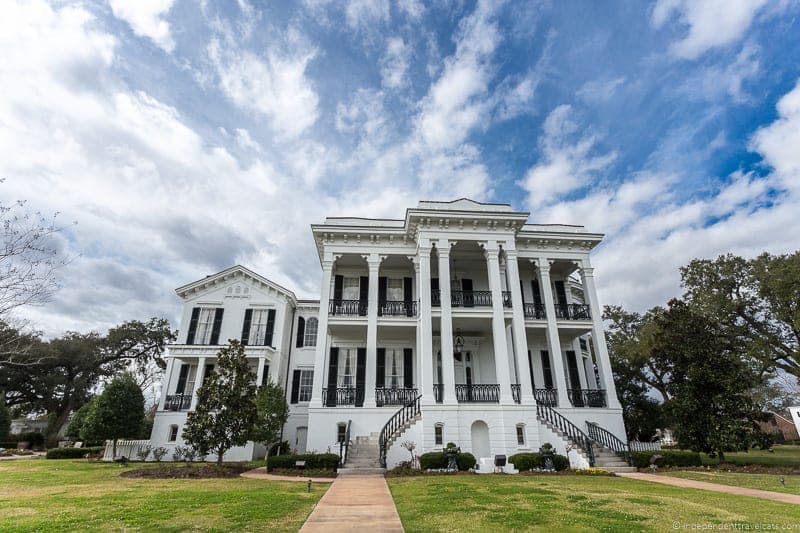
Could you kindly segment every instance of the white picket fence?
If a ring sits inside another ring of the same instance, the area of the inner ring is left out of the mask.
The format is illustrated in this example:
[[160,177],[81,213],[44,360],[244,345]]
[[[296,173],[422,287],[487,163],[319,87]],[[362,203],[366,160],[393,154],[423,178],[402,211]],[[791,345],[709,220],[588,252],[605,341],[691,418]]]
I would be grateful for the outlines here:
[[630,441],[629,446],[631,451],[661,451],[661,444],[658,442],[648,442]]
[[[119,457],[123,456],[128,458],[130,460],[138,460],[137,454],[139,450],[151,444],[149,440],[118,440],[117,445],[116,456]],[[113,461],[114,457],[113,452],[113,440],[107,440],[102,461]]]

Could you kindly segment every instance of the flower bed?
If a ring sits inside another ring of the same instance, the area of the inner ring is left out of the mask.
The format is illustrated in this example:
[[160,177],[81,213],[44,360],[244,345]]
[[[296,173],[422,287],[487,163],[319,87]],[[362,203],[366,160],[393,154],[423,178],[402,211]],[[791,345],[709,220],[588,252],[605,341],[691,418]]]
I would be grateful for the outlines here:
[[212,478],[230,478],[239,477],[241,473],[252,469],[252,466],[248,464],[224,464],[220,466],[213,464],[204,464],[200,465],[161,465],[153,467],[143,467],[124,471],[120,475],[127,478],[183,479]]

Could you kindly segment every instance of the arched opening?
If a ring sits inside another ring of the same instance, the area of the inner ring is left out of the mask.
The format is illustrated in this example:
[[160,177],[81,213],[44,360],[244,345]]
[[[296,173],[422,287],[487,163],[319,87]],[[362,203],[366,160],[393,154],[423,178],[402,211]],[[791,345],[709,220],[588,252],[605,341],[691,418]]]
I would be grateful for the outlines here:
[[483,421],[479,420],[474,422],[471,427],[471,438],[472,452],[476,459],[491,457],[490,439],[488,425]]

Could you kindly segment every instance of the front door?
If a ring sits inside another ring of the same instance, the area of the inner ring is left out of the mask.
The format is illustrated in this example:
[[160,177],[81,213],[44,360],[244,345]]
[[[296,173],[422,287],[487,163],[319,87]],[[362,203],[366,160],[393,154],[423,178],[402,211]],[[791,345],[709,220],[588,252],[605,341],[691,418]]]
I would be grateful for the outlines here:
[[297,453],[302,454],[306,452],[307,434],[307,427],[298,427],[296,433],[295,446],[294,446],[297,451]]

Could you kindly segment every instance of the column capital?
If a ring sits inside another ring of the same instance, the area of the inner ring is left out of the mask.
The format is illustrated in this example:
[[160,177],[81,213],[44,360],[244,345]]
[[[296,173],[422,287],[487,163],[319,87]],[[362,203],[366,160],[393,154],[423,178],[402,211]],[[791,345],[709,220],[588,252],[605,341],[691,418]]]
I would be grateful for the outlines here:
[[389,256],[376,253],[370,253],[362,256],[367,262],[370,269],[378,269],[381,263]]
[[582,276],[587,277],[593,277],[594,269],[593,267],[585,267],[585,266],[581,268],[581,272]]
[[453,241],[446,239],[439,239],[436,245],[436,250],[439,255],[444,257],[448,257],[450,253],[450,248],[456,245],[458,241]]
[[518,251],[514,249],[504,249],[505,255],[508,260],[512,260],[516,261],[518,258]]
[[541,274],[549,276],[550,271],[551,261],[541,258],[530,258],[531,263],[539,270]]

